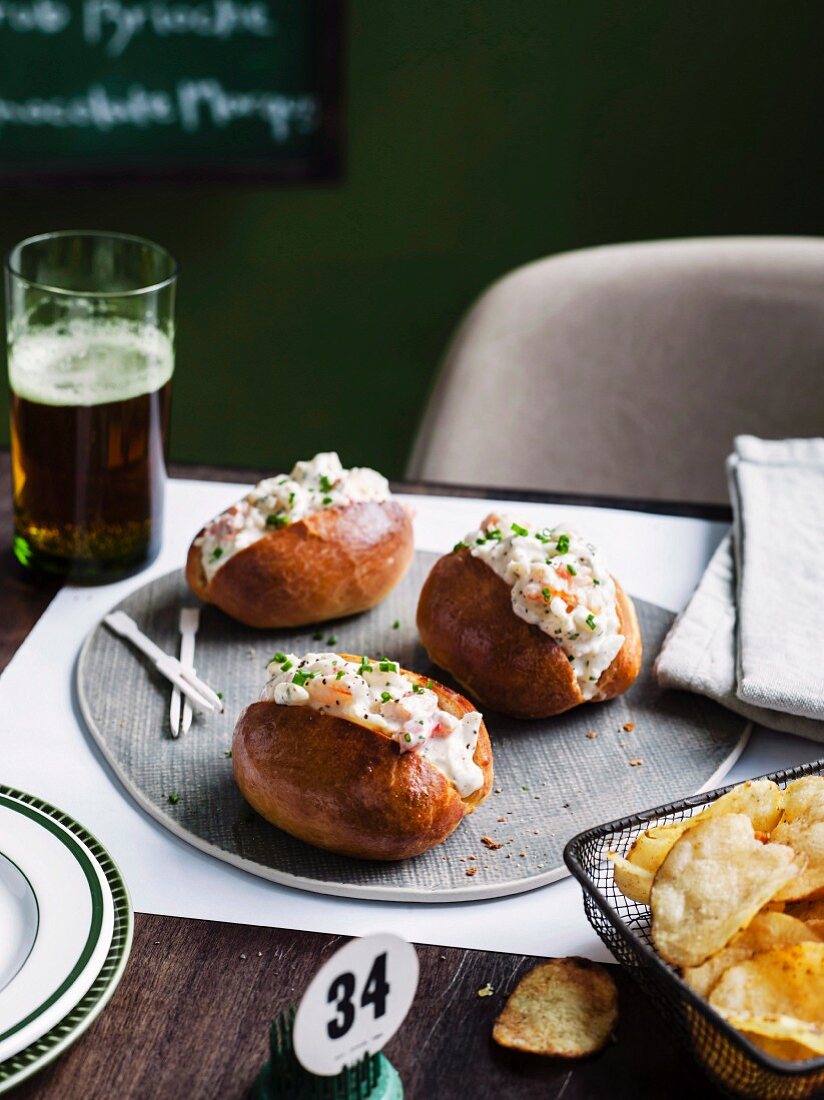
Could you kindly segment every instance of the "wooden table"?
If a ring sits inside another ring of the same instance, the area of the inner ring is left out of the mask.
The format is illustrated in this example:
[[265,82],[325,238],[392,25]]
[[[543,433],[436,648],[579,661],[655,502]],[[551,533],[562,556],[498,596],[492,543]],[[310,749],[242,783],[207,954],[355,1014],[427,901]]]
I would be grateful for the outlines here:
[[[109,1006],[84,1036],[59,1059],[16,1090],[14,1096],[59,1100],[215,1098],[230,1100],[243,1097],[267,1055],[267,1031],[273,1015],[299,998],[318,967],[343,941],[342,937],[137,913],[133,949],[125,975]],[[498,1049],[489,1039],[493,1021],[520,976],[539,960],[530,957],[418,945],[422,979],[409,1017],[385,1051],[400,1072],[409,1100],[461,1097],[558,1100],[626,1100],[667,1095],[668,1099],[720,1096],[673,1040],[653,1008],[618,967],[611,967],[620,989],[621,1017],[616,1041],[597,1057],[572,1063],[517,1055]],[[9,493],[0,490],[0,669],[4,668],[61,585],[56,580],[33,580],[15,563],[10,550],[12,522]],[[175,475],[233,481],[254,480],[253,473],[177,466]],[[9,454],[0,452],[0,484],[9,482]],[[640,504],[646,509],[696,514],[689,509]],[[722,518],[725,510],[715,508],[700,512],[708,518]],[[480,999],[478,989],[491,983],[495,995]]]

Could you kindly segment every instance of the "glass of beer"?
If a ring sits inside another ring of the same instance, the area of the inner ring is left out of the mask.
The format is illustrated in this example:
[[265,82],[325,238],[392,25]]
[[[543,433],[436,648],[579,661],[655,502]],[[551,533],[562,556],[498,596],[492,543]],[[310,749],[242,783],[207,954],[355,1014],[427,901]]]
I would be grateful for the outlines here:
[[154,559],[160,548],[172,377],[174,366],[174,301],[178,265],[166,250],[144,239],[112,233],[66,231],[35,236],[16,245],[6,257],[6,288],[8,365],[11,396],[11,436],[16,558],[29,569],[55,573],[81,583],[100,583],[134,572]]

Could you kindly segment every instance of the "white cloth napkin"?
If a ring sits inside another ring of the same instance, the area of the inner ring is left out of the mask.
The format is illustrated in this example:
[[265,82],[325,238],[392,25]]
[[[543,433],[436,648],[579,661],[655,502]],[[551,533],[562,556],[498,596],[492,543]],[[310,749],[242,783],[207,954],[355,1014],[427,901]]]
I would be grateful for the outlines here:
[[824,741],[824,439],[767,441],[738,436],[728,469],[734,517],[732,534],[721,543],[687,608],[674,623],[655,665],[660,685],[699,692],[768,727]]

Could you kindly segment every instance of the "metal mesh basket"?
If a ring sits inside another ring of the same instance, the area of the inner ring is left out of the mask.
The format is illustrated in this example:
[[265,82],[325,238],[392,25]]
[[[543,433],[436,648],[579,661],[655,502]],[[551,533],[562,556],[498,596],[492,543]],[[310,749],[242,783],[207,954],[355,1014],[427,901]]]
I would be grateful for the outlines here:
[[[824,1057],[802,1062],[785,1061],[766,1054],[722,1019],[703,998],[699,997],[657,953],[651,945],[649,908],[626,899],[614,885],[612,866],[604,856],[609,849],[625,854],[640,831],[654,825],[684,820],[728,790],[729,786],[607,823],[577,835],[567,843],[563,857],[569,869],[583,887],[585,913],[600,938],[673,1025],[678,1035],[720,1088],[731,1095],[763,1100],[778,1100],[824,1096]],[[804,776],[824,774],[824,759],[794,769],[772,773],[767,776],[783,787],[793,780]]]

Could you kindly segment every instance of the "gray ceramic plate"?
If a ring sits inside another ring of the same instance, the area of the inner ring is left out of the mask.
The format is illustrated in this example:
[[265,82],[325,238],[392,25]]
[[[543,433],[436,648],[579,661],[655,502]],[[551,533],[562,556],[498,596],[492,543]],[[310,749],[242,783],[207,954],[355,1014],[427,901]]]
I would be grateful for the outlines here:
[[[388,655],[404,666],[449,682],[429,661],[418,641],[414,617],[420,586],[437,555],[418,552],[410,572],[384,603],[365,614],[323,626],[319,640],[315,628],[263,633],[241,626],[211,607],[204,608],[197,640],[196,672],[225,697],[225,714],[204,719],[196,716],[190,731],[175,742],[169,734],[169,686],[140,654],[100,623],[85,642],[76,668],[79,703],[92,735],[123,784],[140,805],[172,832],[211,854],[273,881],[317,892],[345,896],[419,902],[474,900],[527,891],[567,875],[561,855],[566,840],[591,825],[716,785],[741,751],[749,729],[742,719],[699,696],[658,690],[651,666],[674,616],[656,605],[635,601],[646,648],[643,674],[627,694],[608,703],[585,705],[555,719],[523,723],[488,712],[485,716],[494,747],[495,791],[443,845],[402,864],[358,861],[312,848],[271,826],[249,808],[234,785],[229,752],[234,721],[244,706],[259,697],[268,658],[277,650],[297,652],[331,648],[357,654]],[[167,652],[177,652],[179,607],[196,603],[179,571],[149,583],[118,604]],[[494,851],[482,843],[483,836],[502,846]]]

